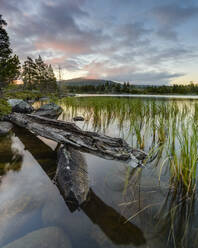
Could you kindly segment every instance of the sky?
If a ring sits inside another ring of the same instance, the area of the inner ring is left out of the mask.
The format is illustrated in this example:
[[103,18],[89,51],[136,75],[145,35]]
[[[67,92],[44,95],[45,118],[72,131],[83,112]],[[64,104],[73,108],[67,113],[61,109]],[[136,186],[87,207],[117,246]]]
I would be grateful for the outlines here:
[[158,0],[90,0],[0,0],[0,13],[8,23],[7,29],[13,50],[20,58],[23,62],[27,56],[35,58],[41,55],[46,62],[52,65],[57,73],[58,66],[62,67],[61,74],[63,79],[67,79],[80,77],[106,79],[121,82],[128,81],[135,84],[147,84],[160,85],[176,83],[198,82],[198,30],[197,26],[198,20],[198,0],[168,0],[164,1]]

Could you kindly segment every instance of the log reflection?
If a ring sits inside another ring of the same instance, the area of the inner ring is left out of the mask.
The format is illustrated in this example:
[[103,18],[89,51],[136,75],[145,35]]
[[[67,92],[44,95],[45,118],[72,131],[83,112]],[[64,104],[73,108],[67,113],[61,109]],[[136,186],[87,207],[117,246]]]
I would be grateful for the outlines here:
[[144,244],[146,241],[144,237],[143,232],[135,225],[130,222],[126,222],[126,218],[118,213],[118,212],[111,207],[107,205],[90,189],[87,202],[83,203],[81,206],[81,208],[84,212],[91,220],[94,224],[97,224],[100,228],[110,240],[114,243],[118,245],[125,244],[123,245],[133,244],[137,246]]

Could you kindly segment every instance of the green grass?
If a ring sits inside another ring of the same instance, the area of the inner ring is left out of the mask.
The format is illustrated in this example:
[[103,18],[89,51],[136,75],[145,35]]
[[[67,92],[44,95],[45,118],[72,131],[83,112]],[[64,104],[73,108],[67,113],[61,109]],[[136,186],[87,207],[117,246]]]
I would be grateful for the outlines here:
[[87,124],[91,125],[93,129],[105,132],[109,132],[108,128],[112,128],[111,125],[115,125],[115,129],[118,129],[121,136],[134,146],[145,150],[148,152],[159,145],[163,145],[163,154],[160,155],[162,159],[170,158],[168,162],[170,169],[170,174],[175,178],[181,178],[186,186],[195,183],[194,179],[190,180],[188,177],[196,177],[197,151],[196,143],[198,140],[196,121],[198,117],[198,104],[191,103],[189,106],[178,101],[167,101],[145,100],[124,98],[108,97],[89,97],[85,98],[66,98],[59,101],[67,110],[71,110],[66,118],[72,119],[72,116],[79,113],[83,115],[87,121]]
[[[167,242],[174,247],[187,247],[189,236],[189,228],[192,215],[194,202],[196,198],[197,187],[198,133],[198,105],[197,101],[161,100],[129,98],[107,97],[84,97],[80,98],[65,98],[58,102],[66,109],[64,115],[67,120],[71,120],[74,115],[83,115],[86,120],[84,128],[91,129],[124,138],[132,147],[143,149],[155,158],[151,165],[153,169],[158,175],[160,185],[163,177],[167,177],[168,192],[157,216],[158,220],[158,225],[165,230],[167,228],[166,232],[168,237]],[[133,213],[131,217],[136,217],[144,212],[149,211],[155,203],[144,205],[137,213]],[[123,193],[126,193],[130,184],[129,172],[127,170]]]

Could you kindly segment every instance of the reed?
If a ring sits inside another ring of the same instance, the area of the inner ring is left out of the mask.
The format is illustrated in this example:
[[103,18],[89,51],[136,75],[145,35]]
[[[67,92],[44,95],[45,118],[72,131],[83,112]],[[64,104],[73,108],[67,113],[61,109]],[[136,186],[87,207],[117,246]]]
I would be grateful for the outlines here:
[[[198,103],[195,101],[186,101],[172,100],[168,101],[162,100],[148,99],[105,97],[85,97],[80,98],[70,98],[62,99],[59,103],[66,108],[67,120],[78,114],[82,114],[86,120],[84,128],[95,130],[126,139],[129,144],[136,148],[141,148],[150,154],[149,160],[153,162],[149,167],[158,172],[159,183],[162,177],[168,178],[168,192],[164,203],[158,216],[158,224],[162,222],[167,224],[169,232],[168,233],[170,243],[177,248],[178,242],[186,244],[188,237],[188,232],[190,224],[191,212],[196,199],[197,181],[197,169],[198,151],[197,147],[198,141]],[[134,169],[132,174],[127,170],[123,193],[125,195],[130,187],[131,179],[136,174]],[[149,211],[155,203],[149,203],[141,208],[133,217],[143,214],[144,211]],[[185,214],[185,218],[180,218],[180,214]],[[182,229],[178,224],[182,221],[183,225]],[[176,238],[180,236],[181,242]],[[130,201],[127,201],[127,205],[130,205]],[[182,235],[178,235],[179,230]]]

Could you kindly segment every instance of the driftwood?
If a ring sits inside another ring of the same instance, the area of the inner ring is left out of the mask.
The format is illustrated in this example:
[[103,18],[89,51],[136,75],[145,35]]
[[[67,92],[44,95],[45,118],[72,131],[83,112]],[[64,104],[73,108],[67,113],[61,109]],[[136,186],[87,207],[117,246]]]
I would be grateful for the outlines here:
[[55,141],[61,144],[70,146],[81,151],[93,154],[106,159],[110,159],[122,161],[130,164],[133,166],[141,165],[148,155],[142,151],[135,149],[131,148],[123,139],[118,138],[114,138],[94,132],[84,131],[75,125],[74,123],[55,120],[30,114],[12,113],[6,117],[6,119],[19,126],[27,129],[35,134]]
[[133,224],[129,221],[122,215],[113,208],[109,206],[99,198],[89,186],[88,180],[87,167],[86,161],[81,153],[70,147],[64,147],[64,146],[59,149],[58,154],[58,164],[55,177],[55,181],[67,205],[71,212],[73,212],[78,209],[83,211],[95,225],[97,225],[113,243],[120,245],[124,244],[125,245],[133,244],[136,246],[144,245],[146,241],[142,232],[137,226]]
[[58,163],[56,173],[54,180],[63,196],[70,210],[73,211],[77,208],[85,201],[86,201],[89,190],[88,176],[87,169],[87,165],[85,160],[82,154],[78,151],[77,151],[70,147],[66,148],[67,147],[60,147],[59,151],[58,152]]

